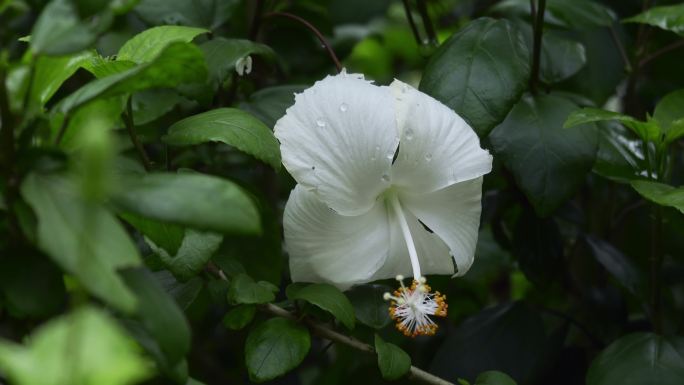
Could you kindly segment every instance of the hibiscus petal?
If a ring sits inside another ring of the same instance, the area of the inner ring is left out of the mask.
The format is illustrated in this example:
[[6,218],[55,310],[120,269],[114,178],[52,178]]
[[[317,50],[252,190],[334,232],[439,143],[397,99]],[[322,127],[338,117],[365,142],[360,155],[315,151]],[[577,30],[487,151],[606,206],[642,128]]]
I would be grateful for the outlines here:
[[281,143],[282,161],[286,168],[297,181],[314,192],[322,201],[342,215],[358,215],[371,209],[378,195],[388,186],[391,163],[399,141],[394,110],[394,99],[388,87],[378,87],[356,75],[343,74],[328,77],[296,96],[296,102],[276,124],[274,134]]
[[[403,210],[417,251],[422,275],[435,274],[454,274],[454,264],[446,244],[435,234],[429,232],[409,210]],[[413,274],[408,249],[395,212],[391,209],[389,213],[390,225],[390,253],[385,263],[374,276],[372,280],[395,278],[398,273],[410,278]]]
[[368,282],[385,261],[389,252],[390,243],[387,212],[384,203],[380,202],[372,207],[368,212],[358,216],[342,216],[330,209],[311,192],[301,185],[297,185],[292,192],[285,208],[284,217],[285,243],[289,256],[290,271],[293,282],[323,282],[330,283],[342,288],[350,287],[352,284]]
[[396,160],[392,167],[392,183],[415,192],[431,192],[459,182],[476,178],[491,171],[492,163],[491,155],[480,147],[479,139],[474,131],[458,114],[435,99],[396,79],[390,86],[397,100],[397,119],[401,136],[399,152]]
[[400,200],[406,209],[411,212],[447,244],[454,258],[458,271],[457,276],[464,275],[473,263],[478,234],[481,210],[482,176],[472,180],[454,184],[446,188],[426,194],[416,194],[404,191],[400,195]]

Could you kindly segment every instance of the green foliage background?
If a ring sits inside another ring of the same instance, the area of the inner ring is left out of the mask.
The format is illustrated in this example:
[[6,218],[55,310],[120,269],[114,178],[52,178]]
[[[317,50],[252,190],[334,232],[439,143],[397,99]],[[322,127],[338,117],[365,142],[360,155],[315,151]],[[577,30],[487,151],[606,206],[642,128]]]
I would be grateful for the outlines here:
[[[684,382],[684,186],[684,42],[684,4],[675,1],[627,0],[323,0],[0,0],[0,382],[19,385],[232,384],[259,382],[312,385],[403,383],[505,385],[515,384],[676,385]],[[431,286],[449,295],[449,315],[436,336],[406,339],[392,327],[382,295],[394,281],[358,286],[344,293],[329,285],[291,284],[282,245],[281,212],[294,182],[280,164],[280,152],[271,129],[299,92],[335,70],[336,59],[350,72],[359,72],[383,85],[397,77],[445,103],[468,121],[494,156],[494,171],[485,177],[482,223],[474,266],[464,278],[430,277]],[[250,57],[252,72],[236,73]]]

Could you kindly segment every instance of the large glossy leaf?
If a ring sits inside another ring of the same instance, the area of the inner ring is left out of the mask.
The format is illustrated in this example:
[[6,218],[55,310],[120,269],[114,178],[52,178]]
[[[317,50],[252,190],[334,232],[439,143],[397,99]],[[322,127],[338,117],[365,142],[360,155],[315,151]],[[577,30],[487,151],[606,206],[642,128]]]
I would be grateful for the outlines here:
[[395,380],[400,378],[407,374],[411,366],[411,361],[409,355],[396,345],[383,341],[379,335],[375,334],[375,338],[374,342],[377,355],[378,365],[383,378],[387,380]]
[[674,32],[684,37],[684,4],[678,4],[676,5],[652,7],[644,12],[624,20],[624,22],[630,22],[647,24],[666,30]]
[[545,216],[551,213],[575,192],[593,166],[597,149],[597,134],[595,128],[587,125],[563,130],[562,125],[566,118],[576,107],[573,103],[564,98],[550,94],[535,96],[526,96],[517,104],[503,123],[493,130],[489,137],[497,156],[514,175],[516,182],[532,204],[539,215]]
[[429,371],[443,378],[453,378],[460,377],[472,382],[481,372],[489,370],[498,370],[508,374],[519,383],[531,383],[536,370],[544,358],[545,332],[541,317],[527,306],[522,303],[511,303],[486,309],[466,320],[453,332],[449,334],[436,353]]
[[38,54],[53,55],[63,55],[81,51],[95,42],[97,35],[94,29],[79,19],[77,10],[71,1],[67,0],[53,0],[46,6],[36,22],[32,30],[30,43],[32,51]]
[[21,189],[22,195],[34,210],[38,220],[38,247],[51,257],[61,268],[77,277],[82,284],[94,295],[122,311],[131,312],[136,308],[136,300],[131,290],[127,288],[117,273],[118,269],[140,265],[140,258],[136,248],[121,225],[107,210],[95,203],[86,201],[79,195],[72,181],[65,176],[32,174],[25,179]]
[[124,180],[120,190],[113,198],[114,203],[124,212],[130,212],[144,217],[199,229],[223,233],[256,234],[260,233],[260,222],[258,210],[253,202],[239,186],[227,180],[212,176],[192,173],[173,174],[169,173],[154,173],[140,176],[131,176]]
[[279,169],[281,160],[280,155],[279,145],[271,130],[256,118],[247,112],[233,108],[220,108],[189,117],[177,122],[170,127],[167,135],[164,139],[166,143],[173,145],[193,145],[208,142],[220,142],[230,145],[263,161],[275,169]]
[[144,31],[136,35],[125,43],[118,52],[117,56],[117,60],[124,60],[139,63],[147,62],[153,60],[165,47],[174,42],[190,42],[198,35],[209,32],[207,29],[179,26],[159,26]]
[[142,267],[138,269],[128,269],[122,272],[127,285],[136,295],[138,304],[135,315],[150,335],[154,338],[164,355],[168,365],[173,366],[182,360],[190,349],[190,327],[182,311],[173,299],[165,292],[163,288],[150,272]]
[[293,284],[287,287],[286,293],[289,299],[294,300],[303,300],[315,305],[324,310],[329,312],[349,329],[353,329],[355,325],[354,309],[350,302],[347,298],[340,290],[333,286],[328,284],[313,284],[304,286]]
[[642,149],[641,139],[635,138],[627,129],[616,123],[598,123],[599,129],[599,148],[595,165],[593,171],[602,176],[621,183],[628,183],[632,180],[642,178],[646,175],[646,166]]
[[520,268],[529,280],[542,287],[550,285],[559,275],[563,268],[563,241],[558,226],[553,218],[538,218],[531,210],[527,210],[519,216],[514,229],[513,242],[513,251],[519,263]]
[[299,92],[303,91],[308,86],[300,85],[285,85],[279,86],[264,88],[251,94],[246,102],[241,103],[240,108],[245,110],[251,113],[257,117],[270,128],[273,128],[277,120],[284,116],[286,109],[294,104],[294,95]]
[[198,0],[194,1],[180,0],[141,0],[134,10],[142,19],[151,24],[156,25],[166,24],[177,25],[182,25],[215,29],[229,19],[239,2],[236,0]]
[[54,319],[33,332],[26,345],[20,345],[4,340],[0,340],[0,369],[15,385],[60,385],[69,384],[92,385],[117,385],[138,383],[150,376],[151,372],[147,361],[141,354],[125,331],[103,311],[90,307],[82,307],[69,314]]
[[311,342],[308,330],[296,322],[288,319],[280,318],[271,318],[249,332],[245,346],[245,360],[250,376],[254,381],[263,382],[281,376],[301,363],[309,351]]
[[227,39],[222,37],[218,37],[202,44],[200,47],[204,52],[209,70],[209,78],[217,87],[229,77],[235,70],[235,66],[238,60],[250,55],[259,55],[271,59],[275,57],[274,51],[268,46],[248,40],[240,39]]
[[631,182],[632,187],[641,195],[645,198],[653,202],[663,206],[667,206],[675,208],[684,214],[684,187],[677,188],[666,184],[643,180],[636,180]]
[[488,18],[482,18],[473,21],[465,28],[455,34],[440,47],[428,63],[421,80],[420,89],[452,108],[474,128],[480,136],[486,136],[492,128],[502,121],[523,93],[529,76],[529,54],[522,35],[513,24],[505,20],[496,20]]
[[[610,9],[596,1],[588,0],[547,0],[544,22],[558,26],[582,29],[586,29],[609,26],[615,21],[615,15]],[[491,10],[508,15],[513,14],[520,16],[529,17],[530,11],[530,3],[526,0],[504,0],[495,5]]]
[[83,86],[60,102],[57,107],[59,112],[67,113],[96,98],[105,98],[153,88],[170,88],[183,83],[200,82],[206,79],[207,72],[202,53],[194,44],[177,42],[169,45],[152,61],[135,66],[127,70],[97,79]]
[[684,374],[684,337],[664,337],[651,333],[634,333],[621,338],[614,342],[596,357],[589,369],[586,380],[587,385],[611,385],[615,384],[628,385],[676,385],[681,384]]
[[631,293],[635,295],[639,295],[644,294],[644,287],[645,279],[641,273],[631,260],[626,257],[622,252],[609,243],[594,236],[587,236],[586,239],[596,260],[621,284]]
[[381,329],[389,324],[391,321],[388,310],[388,302],[383,299],[384,293],[393,291],[389,286],[381,285],[373,285],[367,284],[365,285],[356,285],[347,291],[347,295],[353,307],[357,319],[362,323],[375,329]]

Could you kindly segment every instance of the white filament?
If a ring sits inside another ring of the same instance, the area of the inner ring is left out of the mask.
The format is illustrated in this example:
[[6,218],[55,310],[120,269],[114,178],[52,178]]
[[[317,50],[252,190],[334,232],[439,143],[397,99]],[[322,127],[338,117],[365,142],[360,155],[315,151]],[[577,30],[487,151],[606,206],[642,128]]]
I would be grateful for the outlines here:
[[421,272],[417,253],[414,242],[412,238],[410,230],[401,205],[396,194],[393,194],[389,199],[394,210],[399,220],[399,222],[409,253],[413,274],[415,280],[419,281],[421,277]]

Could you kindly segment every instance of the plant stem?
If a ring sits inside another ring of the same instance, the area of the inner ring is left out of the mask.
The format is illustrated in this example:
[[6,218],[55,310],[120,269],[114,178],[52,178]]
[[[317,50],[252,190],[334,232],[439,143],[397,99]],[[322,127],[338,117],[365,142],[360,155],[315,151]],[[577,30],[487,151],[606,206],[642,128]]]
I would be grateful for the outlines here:
[[628,73],[632,71],[632,66],[631,64],[625,48],[621,41],[613,24],[610,27],[611,37],[616,47],[617,47],[623,62],[625,69]]
[[661,288],[660,275],[662,264],[663,255],[662,250],[662,234],[663,230],[662,217],[662,206],[655,204],[653,210],[653,219],[651,227],[651,255],[649,259],[650,265],[650,285],[652,321],[654,332],[659,334],[662,333]]
[[684,47],[684,39],[677,41],[662,48],[648,55],[642,59],[638,62],[639,67],[644,67],[653,60],[659,57],[664,54],[674,50],[681,47]]
[[256,0],[255,2],[256,4],[254,9],[254,13],[250,27],[250,31],[248,36],[250,40],[255,40],[258,34],[264,6],[264,0]]
[[287,18],[298,22],[303,25],[313,33],[317,38],[322,45],[326,50],[331,59],[334,63],[339,74],[342,70],[342,66],[336,55],[332,49],[330,45],[320,31],[310,23],[304,19],[296,15],[285,12],[271,12],[264,15],[263,18],[280,17]]
[[[536,14],[531,14],[534,19],[533,26],[533,53],[532,64],[529,87],[532,94],[536,94],[539,75],[542,39],[544,17],[546,2],[546,0],[539,0],[539,5]],[[531,10],[534,11],[534,0],[531,3]]]
[[134,145],[142,161],[145,170],[149,172],[151,169],[151,163],[149,158],[142,144],[139,140],[136,133],[133,119],[132,104],[132,96],[129,96],[127,100],[126,111],[122,116],[127,130],[132,142]]
[[27,86],[22,105],[22,113],[27,115],[27,109],[29,105],[31,97],[32,91],[35,75],[35,67],[36,60],[34,56],[31,56],[29,67],[28,81]]
[[14,169],[15,161],[15,119],[9,105],[9,100],[6,88],[6,68],[0,67],[0,172],[5,181],[4,201],[9,213],[8,217],[9,229],[10,233],[15,236],[13,239],[20,236],[19,224],[12,207],[15,199],[18,195],[18,184]]
[[68,115],[65,115],[62,122],[55,139],[55,145],[59,145],[61,142],[64,136],[69,124],[70,118]]
[[438,44],[438,39],[428,12],[427,5],[425,0],[417,0],[417,7],[418,11],[421,16],[429,43],[434,44]]
[[413,17],[408,0],[402,0],[405,12],[408,22],[413,34],[416,41],[416,42],[419,46],[423,44],[423,43]]

